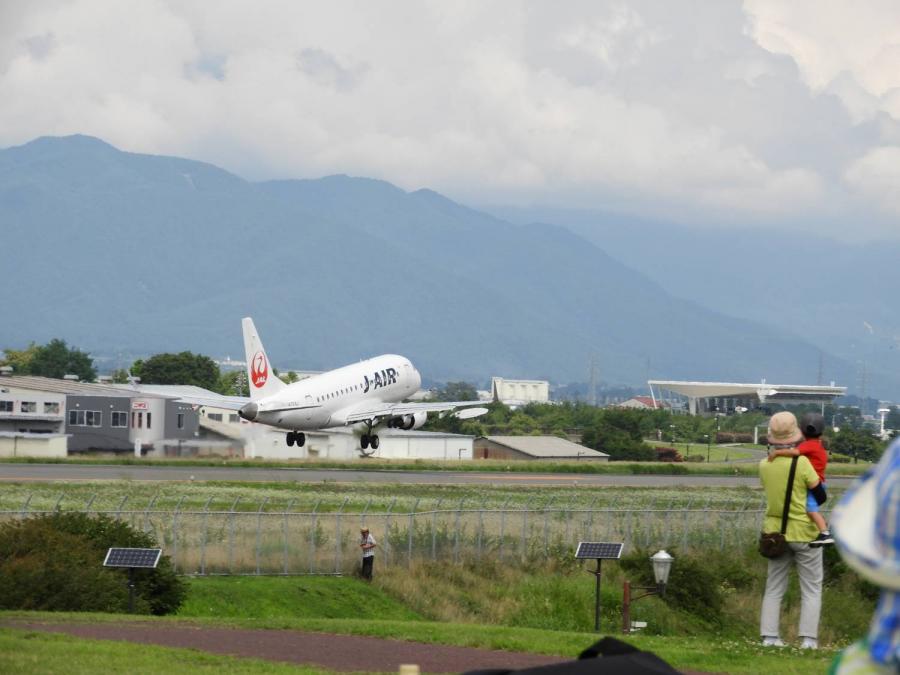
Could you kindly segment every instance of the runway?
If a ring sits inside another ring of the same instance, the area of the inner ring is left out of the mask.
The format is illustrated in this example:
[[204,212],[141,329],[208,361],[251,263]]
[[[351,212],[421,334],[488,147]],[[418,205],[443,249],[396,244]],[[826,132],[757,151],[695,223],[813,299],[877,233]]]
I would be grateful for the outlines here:
[[[408,484],[527,486],[650,487],[720,487],[759,486],[759,479],[753,476],[647,475],[567,474],[504,472],[402,471],[345,469],[266,468],[185,466],[84,465],[80,464],[18,464],[0,463],[0,481],[10,482],[97,481],[129,480],[133,481],[256,482]],[[851,483],[852,478],[829,478],[829,486],[844,488]]]

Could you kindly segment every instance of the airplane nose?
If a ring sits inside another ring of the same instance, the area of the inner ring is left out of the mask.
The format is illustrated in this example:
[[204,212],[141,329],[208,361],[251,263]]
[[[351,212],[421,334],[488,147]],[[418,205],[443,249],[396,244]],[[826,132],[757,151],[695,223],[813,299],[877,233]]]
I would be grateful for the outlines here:
[[255,402],[250,402],[243,406],[238,412],[239,416],[244,419],[250,421],[255,420],[258,414],[258,406]]

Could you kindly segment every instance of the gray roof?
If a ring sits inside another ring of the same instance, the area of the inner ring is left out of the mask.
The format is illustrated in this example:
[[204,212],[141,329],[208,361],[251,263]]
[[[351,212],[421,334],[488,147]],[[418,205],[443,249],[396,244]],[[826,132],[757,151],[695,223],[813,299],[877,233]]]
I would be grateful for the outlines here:
[[50,378],[35,376],[0,376],[0,387],[6,386],[30,390],[71,395],[90,396],[121,397],[133,398],[137,397],[148,398],[178,398],[174,396],[168,396],[151,393],[145,393],[134,389],[127,385],[102,384]]
[[536,458],[595,458],[610,457],[607,453],[600,452],[555,436],[487,436],[482,438]]

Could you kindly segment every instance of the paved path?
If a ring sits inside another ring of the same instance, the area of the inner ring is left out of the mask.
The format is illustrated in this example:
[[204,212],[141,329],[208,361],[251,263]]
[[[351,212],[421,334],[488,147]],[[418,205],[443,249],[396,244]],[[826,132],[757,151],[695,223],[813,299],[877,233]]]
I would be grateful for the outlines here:
[[79,624],[6,622],[6,627],[67,634],[82,638],[115,640],[172,647],[188,648],[232,656],[249,657],[323,667],[337,671],[378,672],[397,672],[401,664],[417,664],[424,673],[445,673],[487,668],[521,668],[539,666],[564,660],[560,657],[517,652],[511,652],[419,643],[357,636],[311,633],[286,630],[255,630],[219,628],[185,624],[174,626],[162,626],[158,624],[115,624],[109,623]]
[[[569,660],[565,657],[519,652],[481,649],[356,636],[283,630],[261,630],[209,627],[186,623],[166,626],[155,623],[100,624],[30,622],[10,620],[0,624],[10,628],[66,634],[80,638],[123,641],[169,647],[195,649],[229,656],[246,657],[321,667],[336,671],[397,673],[401,664],[417,664],[422,673],[455,673],[483,669],[519,669],[543,666]],[[683,670],[684,675],[705,675],[697,671]]]
[[[400,471],[341,469],[207,467],[56,464],[22,464],[0,463],[0,481],[74,481],[119,480],[148,481],[222,481],[319,483],[327,481],[339,483],[366,483],[498,485],[569,486],[671,487],[716,487],[759,486],[759,479],[752,476],[562,474],[504,472]],[[847,487],[854,479],[842,478],[828,478],[831,487]]]

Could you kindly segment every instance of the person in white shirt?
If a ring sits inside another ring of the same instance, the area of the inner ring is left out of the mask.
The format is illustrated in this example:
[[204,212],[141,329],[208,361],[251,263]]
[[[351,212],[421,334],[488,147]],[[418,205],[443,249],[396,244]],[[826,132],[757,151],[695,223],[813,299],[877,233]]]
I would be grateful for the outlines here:
[[362,577],[367,580],[371,580],[372,576],[374,559],[375,554],[374,550],[377,544],[375,539],[369,532],[368,527],[363,526],[360,531],[360,547],[363,551],[362,572]]

